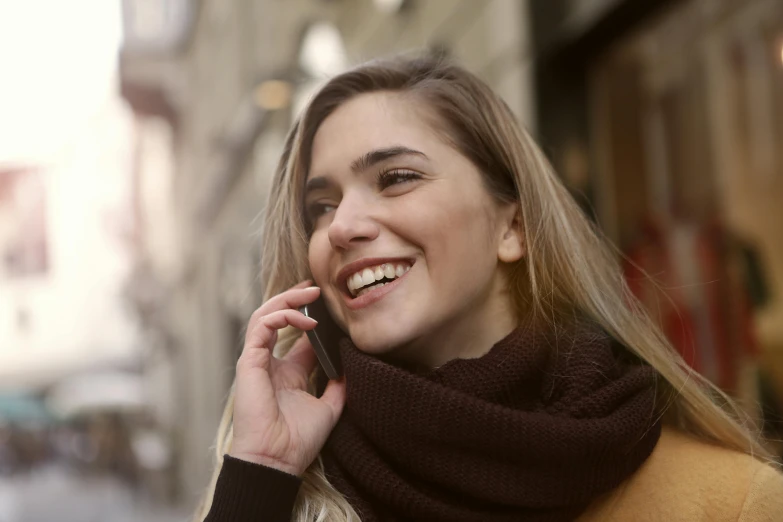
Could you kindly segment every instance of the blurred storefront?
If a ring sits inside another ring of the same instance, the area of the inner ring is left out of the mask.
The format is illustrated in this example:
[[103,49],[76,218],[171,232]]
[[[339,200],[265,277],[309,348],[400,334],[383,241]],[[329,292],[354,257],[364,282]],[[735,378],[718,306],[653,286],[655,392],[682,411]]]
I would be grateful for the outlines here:
[[169,424],[182,500],[191,505],[206,485],[212,466],[212,447],[248,318],[261,301],[259,274],[261,216],[270,179],[286,134],[297,112],[323,79],[365,59],[400,51],[426,49],[455,56],[499,90],[524,122],[534,124],[531,84],[532,67],[526,1],[331,0],[253,1],[124,0],[125,41],[121,55],[121,92],[136,113],[135,207],[139,215],[136,242],[136,271],[127,294],[143,324],[159,374],[171,376],[171,406],[158,413]]
[[147,347],[122,295],[133,265],[135,220],[130,194],[132,114],[117,89],[116,56],[120,41],[119,2],[90,1],[14,3],[0,6],[3,82],[0,103],[0,193],[0,521],[160,520],[159,514],[176,516],[168,502],[170,446],[153,413],[167,402],[152,384],[162,382],[148,371]]
[[[783,3],[778,0],[748,0],[616,1],[589,2],[563,1],[535,3],[532,14],[537,54],[536,88],[540,139],[557,168],[587,211],[622,249],[629,283],[663,325],[673,343],[691,365],[741,400],[755,416],[761,403],[769,435],[780,438],[780,406],[783,402],[783,127]],[[660,286],[645,282],[642,270],[656,277]]]

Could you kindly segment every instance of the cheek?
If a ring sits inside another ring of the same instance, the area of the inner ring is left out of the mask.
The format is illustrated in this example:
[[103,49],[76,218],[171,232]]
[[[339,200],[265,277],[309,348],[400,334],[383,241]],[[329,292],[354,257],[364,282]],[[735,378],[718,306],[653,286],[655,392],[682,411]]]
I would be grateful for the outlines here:
[[310,270],[315,280],[315,284],[322,287],[328,283],[329,265],[329,257],[330,245],[328,239],[325,234],[317,233],[311,237],[308,249],[308,258]]
[[473,275],[477,276],[493,266],[496,259],[496,252],[493,248],[493,232],[485,208],[478,204],[462,200],[457,202],[454,199],[427,207],[433,210],[417,224],[428,265],[432,269],[434,278],[443,282],[456,281],[460,284],[465,284],[464,279]]

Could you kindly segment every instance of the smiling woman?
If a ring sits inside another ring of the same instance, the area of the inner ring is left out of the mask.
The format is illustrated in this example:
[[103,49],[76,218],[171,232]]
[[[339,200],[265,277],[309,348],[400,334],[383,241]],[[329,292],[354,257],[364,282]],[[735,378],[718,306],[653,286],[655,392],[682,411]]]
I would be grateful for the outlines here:
[[[689,371],[629,293],[611,251],[574,202],[506,105],[479,79],[459,67],[438,60],[401,58],[365,64],[332,79],[317,93],[290,134],[276,175],[265,222],[263,272],[267,301],[251,317],[232,395],[218,437],[215,480],[197,518],[213,522],[255,520],[335,521],[426,520],[431,521],[770,520],[783,510],[783,480],[758,441],[736,420],[730,400],[700,376]],[[312,348],[301,330],[318,330],[317,322],[297,309],[321,298],[345,336],[338,342],[345,377],[325,385]]]
[[[310,223],[309,260],[311,272],[334,316],[362,352],[378,355],[391,355],[410,363],[434,368],[452,359],[480,356],[517,326],[517,317],[508,295],[508,275],[498,267],[518,261],[524,253],[516,203],[499,201],[483,187],[482,174],[472,162],[447,143],[420,114],[428,109],[396,93],[376,92],[355,97],[336,109],[320,126],[313,139],[305,205]],[[350,293],[345,280],[360,275],[364,286],[375,282],[374,271],[384,264],[401,265],[406,273],[387,287],[376,286],[355,297]],[[322,190],[307,190],[313,180],[324,180]]]

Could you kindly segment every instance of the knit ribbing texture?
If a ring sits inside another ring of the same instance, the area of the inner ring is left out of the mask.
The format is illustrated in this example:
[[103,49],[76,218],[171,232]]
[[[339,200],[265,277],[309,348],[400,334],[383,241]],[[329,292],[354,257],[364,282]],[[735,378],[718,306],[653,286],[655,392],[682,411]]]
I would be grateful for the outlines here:
[[564,329],[518,328],[478,359],[454,359],[439,368],[415,373],[361,352],[346,339],[340,343],[347,388],[345,411],[322,451],[327,477],[355,508],[364,522],[400,520],[466,522],[520,521],[557,522],[575,519],[593,500],[616,487],[639,468],[652,451],[661,433],[655,410],[655,370],[634,360],[596,326],[584,323]]

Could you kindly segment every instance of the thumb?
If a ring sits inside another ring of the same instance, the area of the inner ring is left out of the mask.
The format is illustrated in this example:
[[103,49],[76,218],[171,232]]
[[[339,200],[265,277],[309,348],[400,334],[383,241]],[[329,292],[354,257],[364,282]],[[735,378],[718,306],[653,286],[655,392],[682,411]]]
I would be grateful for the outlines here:
[[329,381],[322,395],[319,399],[329,406],[332,411],[333,427],[337,422],[342,412],[346,399],[346,389],[345,378],[341,377],[340,379],[333,379]]

